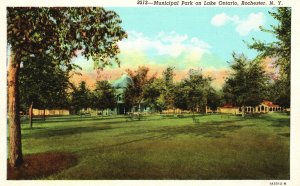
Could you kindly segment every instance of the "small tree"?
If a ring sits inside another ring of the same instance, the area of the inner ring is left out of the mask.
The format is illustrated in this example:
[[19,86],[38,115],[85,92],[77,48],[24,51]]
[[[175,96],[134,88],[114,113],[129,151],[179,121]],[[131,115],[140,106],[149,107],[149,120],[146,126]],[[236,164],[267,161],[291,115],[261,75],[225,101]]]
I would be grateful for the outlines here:
[[115,94],[115,90],[108,81],[97,81],[96,84],[96,89],[93,91],[92,96],[92,106],[94,109],[98,109],[102,111],[102,117],[103,115],[103,110],[106,109],[111,109],[115,108],[117,103]]
[[85,109],[85,110],[91,106],[91,93],[87,86],[86,87],[86,83],[87,82],[81,81],[78,87],[74,87],[73,91],[71,93],[71,98],[70,105],[72,109],[73,110],[74,110],[76,114],[78,114],[80,110]]
[[145,99],[145,95],[146,87],[148,86],[154,81],[155,77],[156,76],[149,76],[149,68],[147,67],[141,66],[143,67],[139,67],[136,71],[133,71],[129,69],[127,71],[128,74],[131,78],[132,79],[132,83],[130,83],[126,89],[124,94],[125,104],[130,108],[135,105],[137,105],[139,109],[139,113],[140,111],[141,104]]

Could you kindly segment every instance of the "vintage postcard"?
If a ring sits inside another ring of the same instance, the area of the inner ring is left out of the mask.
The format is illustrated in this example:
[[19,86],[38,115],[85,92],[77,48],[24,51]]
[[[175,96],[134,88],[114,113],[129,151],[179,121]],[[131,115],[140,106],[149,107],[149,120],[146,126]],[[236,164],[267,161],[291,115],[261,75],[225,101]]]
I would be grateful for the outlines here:
[[99,1],[77,2],[4,1],[1,5],[2,26],[1,101],[1,185],[31,184],[86,184],[81,180],[89,180],[89,184],[100,185],[174,185],[284,185],[299,185],[299,129],[298,123],[299,109],[298,64],[300,40],[298,34],[299,2],[295,1],[239,1],[197,0],[188,1],[166,0]]

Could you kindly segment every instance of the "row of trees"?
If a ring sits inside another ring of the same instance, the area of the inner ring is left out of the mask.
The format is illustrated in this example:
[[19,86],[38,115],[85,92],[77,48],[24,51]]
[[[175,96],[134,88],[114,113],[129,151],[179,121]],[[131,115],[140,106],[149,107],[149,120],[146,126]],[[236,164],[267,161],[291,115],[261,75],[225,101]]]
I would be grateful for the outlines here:
[[[174,67],[170,67],[166,68],[161,77],[157,78],[157,74],[149,75],[150,68],[143,66],[134,71],[130,69],[126,70],[132,81],[128,85],[123,94],[124,103],[128,111],[136,105],[139,109],[141,104],[151,108],[152,110],[159,111],[178,108],[186,110],[199,111],[204,112],[206,104],[215,109],[219,104],[219,97],[217,97],[216,90],[211,86],[212,78],[203,76],[201,71],[191,69],[186,79],[179,82],[174,82]],[[68,72],[59,68],[54,68],[47,66],[41,66],[42,63],[31,63],[38,65],[40,73],[36,73],[32,76],[26,76],[27,72],[35,69],[34,65],[21,68],[20,78],[21,104],[22,111],[27,113],[29,107],[29,115],[33,107],[39,109],[57,109],[61,108],[68,109],[73,113],[78,114],[80,110],[89,108],[101,110],[115,108],[117,103],[116,90],[108,81],[97,81],[94,90],[87,87],[86,82],[82,81],[76,87],[68,81]]]
[[[244,116],[244,106],[257,106],[264,100],[269,100],[283,107],[290,108],[290,71],[291,49],[291,8],[283,7],[277,8],[273,12],[269,12],[272,17],[279,22],[277,25],[271,25],[270,30],[260,27],[261,31],[272,34],[277,40],[273,42],[267,43],[253,39],[252,44],[246,43],[250,49],[255,49],[258,53],[257,57],[251,61],[243,54],[239,54],[233,53],[230,63],[231,72],[220,92],[216,90],[211,86],[211,77],[205,77],[199,72],[191,70],[187,78],[178,83],[173,83],[174,67],[169,67],[164,71],[161,79],[157,79],[152,77],[146,79],[149,69],[143,67],[135,71],[128,71],[133,80],[133,84],[126,90],[125,99],[128,105],[139,104],[143,101],[157,110],[178,108],[183,109],[188,109],[193,111],[197,109],[202,113],[206,105],[215,110],[221,103],[230,103],[241,108]],[[275,67],[280,72],[277,74],[268,74],[263,66],[262,61],[269,57],[275,61]]]
[[156,77],[156,74],[151,76],[149,74],[149,68],[145,67],[140,67],[135,71],[127,70],[128,73],[132,79],[132,84],[129,84],[125,92],[124,98],[125,104],[128,108],[130,108],[135,105],[139,105],[142,103],[157,111],[162,111],[162,110],[179,108],[179,109],[205,112],[205,106],[208,105],[214,108],[217,106],[216,101],[216,93],[215,89],[211,85],[212,79],[209,77],[204,77],[201,71],[191,69],[187,77],[180,82],[174,82],[174,67],[167,67],[163,72],[161,78]]
[[83,80],[76,89],[76,86],[71,93],[70,96],[69,102],[70,110],[74,112],[74,113],[78,113],[81,109],[85,109],[90,108],[98,110],[98,109],[102,111],[102,114],[104,109],[112,109],[116,107],[117,100],[116,99],[116,92],[115,90],[109,82],[105,80],[106,81],[97,81],[96,84],[96,88],[92,91],[87,87],[85,82]]

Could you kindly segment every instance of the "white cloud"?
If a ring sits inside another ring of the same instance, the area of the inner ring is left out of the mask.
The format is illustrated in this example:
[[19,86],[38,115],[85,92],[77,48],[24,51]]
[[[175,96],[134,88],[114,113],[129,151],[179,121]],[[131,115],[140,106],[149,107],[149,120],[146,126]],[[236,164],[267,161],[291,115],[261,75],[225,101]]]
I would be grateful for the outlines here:
[[249,34],[252,31],[259,31],[259,26],[263,25],[264,23],[264,14],[261,12],[260,12],[256,14],[254,13],[249,14],[246,20],[241,21],[237,24],[236,31],[242,35],[244,36]]
[[[181,67],[183,65],[190,66],[199,66],[202,57],[204,53],[210,53],[211,46],[207,43],[203,41],[196,37],[190,37],[185,34],[179,34],[174,31],[166,33],[167,32],[159,32],[156,36],[152,37],[145,36],[145,34],[134,31],[130,31],[128,34],[128,39],[121,41],[119,44],[121,51],[120,59],[124,61],[124,64],[134,64],[134,65],[142,63],[147,64],[151,63],[162,64],[162,62],[165,66],[167,62],[169,65],[178,66],[179,62]],[[139,58],[139,61],[136,59]]]
[[221,26],[222,26],[230,22],[236,23],[236,25],[239,21],[239,16],[236,15],[232,16],[228,16],[227,14],[223,13],[219,14],[218,14],[213,17],[211,21],[211,24],[218,27]]
[[213,17],[211,21],[211,24],[215,26],[222,26],[228,22],[228,17],[230,16],[228,16],[224,13],[220,13],[222,14],[218,14]]
[[173,31],[168,33],[162,32],[158,33],[157,36],[151,38],[146,36],[142,33],[140,33],[135,31],[131,31],[127,33],[129,34],[128,39],[124,40],[119,43],[121,50],[135,49],[144,50],[155,50],[157,55],[170,55],[176,57],[180,56],[184,52],[188,52],[189,49],[196,48],[200,49],[204,52],[208,52],[210,45],[196,37],[191,38],[187,35],[180,35]]
[[230,16],[224,13],[218,14],[214,16],[211,20],[211,24],[218,27],[231,23],[235,25],[236,26],[235,29],[241,36],[245,36],[249,34],[252,31],[258,31],[260,26],[264,24],[264,14],[262,12],[258,12],[258,13],[250,13],[246,19],[239,19],[241,18],[237,15]]

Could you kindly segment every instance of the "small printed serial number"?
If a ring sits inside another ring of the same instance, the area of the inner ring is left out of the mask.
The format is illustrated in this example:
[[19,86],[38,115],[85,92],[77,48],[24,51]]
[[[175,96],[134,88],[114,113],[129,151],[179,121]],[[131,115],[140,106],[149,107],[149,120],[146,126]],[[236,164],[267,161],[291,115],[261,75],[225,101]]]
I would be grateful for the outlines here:
[[269,185],[279,186],[283,185],[287,185],[286,182],[270,182]]

